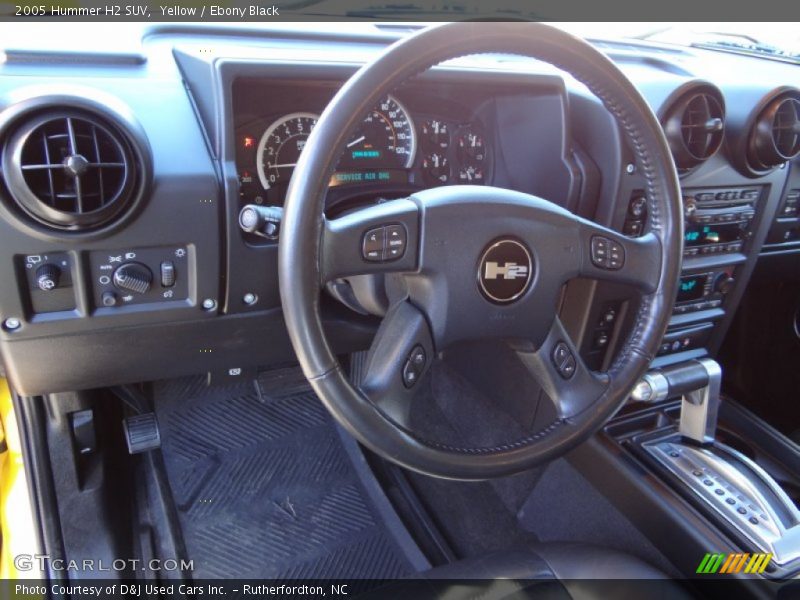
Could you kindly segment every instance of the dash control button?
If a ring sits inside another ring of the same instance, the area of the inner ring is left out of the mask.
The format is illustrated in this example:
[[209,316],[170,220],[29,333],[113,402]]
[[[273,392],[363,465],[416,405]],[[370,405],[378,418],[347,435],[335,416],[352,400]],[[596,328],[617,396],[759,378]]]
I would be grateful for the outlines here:
[[176,280],[175,267],[173,262],[169,261],[165,261],[160,264],[161,286],[167,288],[174,286]]
[[405,228],[401,225],[390,225],[385,227],[385,235],[384,260],[395,260],[401,258],[404,254],[407,242],[407,237]]
[[380,227],[367,231],[364,235],[362,250],[362,256],[365,260],[377,262],[383,260],[384,236],[384,228]]

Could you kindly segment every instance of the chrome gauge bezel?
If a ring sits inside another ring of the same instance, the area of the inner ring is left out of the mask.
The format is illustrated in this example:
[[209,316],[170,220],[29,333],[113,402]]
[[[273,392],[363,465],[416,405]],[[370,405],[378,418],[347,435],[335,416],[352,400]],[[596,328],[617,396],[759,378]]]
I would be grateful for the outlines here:
[[301,118],[319,119],[319,114],[308,112],[294,112],[282,116],[271,123],[262,135],[257,146],[256,161],[256,166],[259,179],[264,189],[268,191],[271,187],[266,174],[264,162],[264,154],[267,142],[276,129],[288,121]]

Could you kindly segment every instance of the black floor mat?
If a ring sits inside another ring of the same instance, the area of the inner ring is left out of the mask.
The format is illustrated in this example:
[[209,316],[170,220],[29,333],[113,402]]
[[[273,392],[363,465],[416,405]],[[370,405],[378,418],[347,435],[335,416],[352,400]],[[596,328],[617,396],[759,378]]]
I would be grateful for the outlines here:
[[161,381],[154,385],[155,404],[162,435],[162,449],[195,578],[397,578],[413,573],[414,549],[410,551],[405,531],[397,532],[398,520],[387,526],[386,506],[378,506],[365,486],[330,417],[297,369],[285,369],[262,375],[260,399],[252,380],[236,385],[207,387],[202,378]]

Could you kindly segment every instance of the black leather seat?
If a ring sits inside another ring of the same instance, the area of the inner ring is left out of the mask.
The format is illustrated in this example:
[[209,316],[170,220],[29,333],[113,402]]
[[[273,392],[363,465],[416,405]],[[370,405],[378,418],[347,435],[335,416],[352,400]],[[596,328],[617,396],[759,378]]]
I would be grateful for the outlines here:
[[421,573],[412,579],[377,590],[380,598],[442,598],[447,600],[532,598],[550,600],[591,600],[608,599],[619,600],[657,598],[661,600],[686,599],[693,597],[682,585],[636,557],[606,548],[584,544],[564,543],[544,543],[504,552],[493,553],[484,557],[467,559]]

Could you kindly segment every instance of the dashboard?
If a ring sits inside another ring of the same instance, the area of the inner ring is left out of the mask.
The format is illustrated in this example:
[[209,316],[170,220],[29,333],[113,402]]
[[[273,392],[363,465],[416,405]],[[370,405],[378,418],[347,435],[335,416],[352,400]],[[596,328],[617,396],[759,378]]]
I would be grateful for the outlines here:
[[[135,41],[104,52],[45,51],[25,44],[4,48],[6,59],[0,66],[0,278],[0,351],[7,376],[24,395],[81,389],[201,373],[226,380],[262,366],[294,361],[281,313],[277,276],[277,237],[242,228],[241,211],[253,206],[279,214],[296,161],[326,104],[357,67],[405,33],[369,26],[344,33],[333,24],[312,34],[278,26],[252,32],[199,27],[147,27]],[[330,180],[325,215],[331,219],[353,208],[402,197],[429,187],[470,183],[508,188],[539,196],[634,238],[647,232],[653,216],[647,214],[644,181],[620,130],[600,102],[574,81],[546,65],[513,57],[487,56],[462,58],[412,79],[377,103],[350,135]],[[716,353],[757,267],[779,276],[796,271],[800,260],[800,96],[796,66],[762,59],[654,44],[597,40],[594,44],[614,59],[643,93],[664,127],[680,176],[686,214],[683,271],[671,323],[654,363],[659,365]],[[588,365],[606,369],[636,309],[636,296],[623,286],[578,279],[565,286],[560,313]],[[369,278],[344,282],[321,299],[325,326],[338,353],[367,348],[386,305],[379,282]]]

